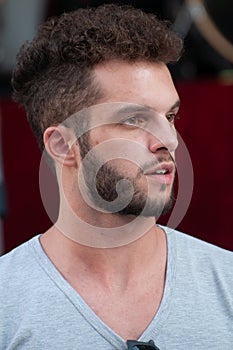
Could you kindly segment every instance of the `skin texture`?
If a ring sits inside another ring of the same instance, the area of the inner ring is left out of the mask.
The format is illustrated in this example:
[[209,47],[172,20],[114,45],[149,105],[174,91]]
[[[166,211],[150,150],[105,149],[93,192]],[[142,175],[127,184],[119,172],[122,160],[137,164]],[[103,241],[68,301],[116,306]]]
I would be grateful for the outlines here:
[[[71,229],[72,218],[69,207],[83,220],[99,227],[117,227],[131,221],[134,215],[121,215],[102,212],[88,206],[81,195],[77,179],[77,174],[82,162],[79,145],[75,140],[73,132],[61,127],[49,127],[44,134],[44,140],[47,151],[55,161],[59,187],[63,189],[65,200],[62,196],[58,222],[42,236],[41,243],[48,256],[67,281],[77,290],[86,302],[101,319],[119,335],[125,339],[137,339],[149,324],[155,315],[160,305],[164,290],[166,271],[167,250],[165,234],[159,227],[155,226],[155,218],[149,216],[144,219],[151,222],[150,229],[140,238],[130,244],[115,248],[102,249],[85,246],[73,241],[61,232],[60,228]],[[167,67],[161,63],[137,62],[132,64],[122,61],[109,61],[94,68],[95,79],[103,91],[103,97],[100,103],[120,102],[127,102],[147,106],[155,111],[164,118],[177,114],[179,99]],[[176,137],[168,139],[164,142],[148,132],[128,125],[115,126],[111,125],[91,129],[89,137],[90,146],[94,147],[106,141],[121,137],[137,142],[144,147],[142,156],[151,161],[160,157],[165,162],[171,162],[177,143]],[[138,189],[142,194],[146,195],[146,181],[151,181],[154,192],[154,203],[168,202],[171,194],[174,177],[174,170],[171,175],[172,180],[161,189],[161,184],[156,175],[144,175],[137,178],[138,168],[134,163],[123,160],[112,161],[110,165],[117,172],[136,180]],[[75,229],[80,230],[80,226]]]
[[[125,208],[120,214],[125,215],[139,215],[143,208],[148,194],[146,191],[147,187],[147,181],[150,181],[152,188],[151,192],[153,196],[149,196],[150,202],[149,206],[144,215],[159,217],[164,207],[166,212],[166,206],[170,207],[171,201],[171,190],[173,181],[168,185],[168,178],[165,185],[163,181],[158,181],[158,176],[149,175],[145,177],[142,170],[137,165],[130,161],[117,159],[119,160],[111,161],[101,167],[97,177],[96,185],[99,192],[104,199],[111,201],[115,199],[117,193],[112,193],[111,188],[115,188],[118,181],[122,179],[126,179],[133,183],[136,194],[130,205]],[[153,100],[155,98],[153,89],[149,90],[153,83],[153,75],[145,64],[131,66],[130,71],[127,64],[119,66],[116,61],[111,64],[98,67],[95,71],[97,82],[101,81],[101,85],[104,97],[101,102],[108,103],[120,101],[133,102],[140,101],[140,104],[148,106],[155,111],[156,115],[161,114],[160,118],[172,117],[173,113],[177,114],[177,106],[172,110],[168,109],[169,115],[160,108],[159,104],[156,106]],[[118,125],[114,124],[102,126],[91,130],[87,149],[81,153],[84,154],[94,147],[106,141],[123,139],[130,141],[124,143],[122,153],[129,154],[132,146],[132,141],[143,146],[145,150],[151,148],[150,154],[146,151],[140,153],[140,157],[145,159],[143,168],[149,173],[156,166],[155,158],[161,162],[169,163],[173,163],[174,151],[177,145],[176,135],[173,135],[169,140],[165,142],[160,138],[155,138],[150,131],[156,135],[156,130],[149,130],[151,126],[153,128],[153,121],[150,121],[147,132],[145,132],[146,126],[142,121],[136,122],[129,118],[122,124]],[[160,81],[160,85],[172,85],[164,65],[161,66],[156,73]],[[86,172],[86,181],[88,186],[91,171],[96,165],[95,159],[103,158],[103,148],[99,153],[96,152],[95,157]],[[171,104],[173,99],[177,102],[176,92],[171,90]],[[169,101],[169,95],[167,94],[167,101],[155,101],[165,105]],[[136,160],[139,155],[135,153],[134,157],[132,161]],[[151,97],[148,94],[148,90],[152,91]],[[134,88],[128,89],[131,83]],[[119,89],[114,89],[116,85]],[[156,121],[154,121],[155,127],[156,129]],[[138,129],[138,125],[142,127]],[[148,142],[152,142],[151,146]],[[173,154],[171,155],[168,150]]]

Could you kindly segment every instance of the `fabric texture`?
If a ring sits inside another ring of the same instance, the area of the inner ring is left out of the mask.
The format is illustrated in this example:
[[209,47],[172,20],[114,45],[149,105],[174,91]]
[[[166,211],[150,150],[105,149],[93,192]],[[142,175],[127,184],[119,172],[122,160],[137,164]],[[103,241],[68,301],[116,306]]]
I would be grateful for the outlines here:
[[[40,244],[39,235],[0,258],[0,350],[35,350],[40,349],[73,350],[77,349],[88,350],[96,349],[100,350],[127,349],[126,341],[109,328],[90,308],[76,291],[67,282],[47,257]],[[174,230],[164,228],[167,237],[168,247],[168,256],[165,288],[163,298],[158,311],[151,323],[138,340],[146,342],[152,339],[160,350],[204,350],[208,349],[217,350],[231,350],[233,345],[233,253],[214,246]]]

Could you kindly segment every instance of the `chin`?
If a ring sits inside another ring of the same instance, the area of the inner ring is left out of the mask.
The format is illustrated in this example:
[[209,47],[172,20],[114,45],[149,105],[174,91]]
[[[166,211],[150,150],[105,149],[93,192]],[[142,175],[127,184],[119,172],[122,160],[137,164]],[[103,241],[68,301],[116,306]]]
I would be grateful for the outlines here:
[[162,215],[163,215],[167,214],[172,208],[174,201],[173,193],[168,199],[160,199],[160,200],[153,198],[148,198],[147,199],[145,195],[139,195],[134,197],[130,203],[124,208],[115,214],[122,216],[133,216],[138,217],[136,216],[149,217],[154,217],[157,219]]

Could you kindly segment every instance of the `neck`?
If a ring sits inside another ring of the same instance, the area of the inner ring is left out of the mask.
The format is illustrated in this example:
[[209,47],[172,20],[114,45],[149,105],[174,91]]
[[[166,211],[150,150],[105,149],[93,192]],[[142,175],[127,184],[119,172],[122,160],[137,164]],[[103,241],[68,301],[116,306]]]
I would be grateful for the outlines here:
[[145,273],[145,271],[158,271],[165,270],[166,260],[166,240],[164,232],[155,225],[141,237],[135,241],[129,244],[113,248],[99,248],[86,246],[76,242],[65,236],[55,225],[43,235],[41,239],[42,246],[47,254],[60,272],[64,274],[64,271],[75,278],[85,275],[86,280],[87,278],[98,281],[105,288],[119,288],[123,290],[130,284],[131,280],[140,279]]
[[78,201],[79,207],[75,206],[69,206],[63,201],[61,200],[59,216],[56,225],[57,229],[72,240],[86,246],[98,248],[112,248],[127,245],[135,241],[155,227],[155,217],[127,216],[101,212],[84,205],[86,204],[80,205],[81,201]]

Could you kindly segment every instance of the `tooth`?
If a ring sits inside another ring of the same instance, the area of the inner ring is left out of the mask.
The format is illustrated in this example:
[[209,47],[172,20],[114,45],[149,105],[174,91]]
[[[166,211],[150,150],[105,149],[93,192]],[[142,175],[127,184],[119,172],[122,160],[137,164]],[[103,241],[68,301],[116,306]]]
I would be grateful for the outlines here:
[[154,173],[159,174],[165,174],[166,172],[166,170],[164,170],[160,169],[162,170],[158,170]]

